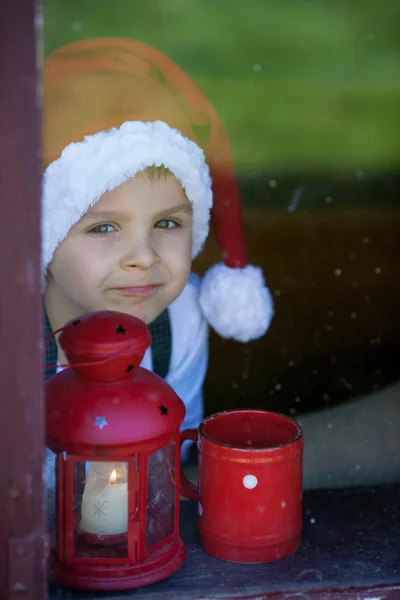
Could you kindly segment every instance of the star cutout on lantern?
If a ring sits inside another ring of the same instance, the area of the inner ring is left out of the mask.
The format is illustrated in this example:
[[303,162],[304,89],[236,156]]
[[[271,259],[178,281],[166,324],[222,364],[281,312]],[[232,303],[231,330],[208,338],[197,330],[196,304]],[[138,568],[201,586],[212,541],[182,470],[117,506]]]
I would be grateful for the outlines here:
[[168,413],[168,408],[164,405],[162,404],[159,408],[159,409],[161,413],[161,415],[167,415]]
[[121,325],[120,325],[115,329],[116,333],[123,334],[125,334],[127,330]]
[[108,423],[107,419],[103,416],[97,416],[95,420],[95,426],[102,430]]

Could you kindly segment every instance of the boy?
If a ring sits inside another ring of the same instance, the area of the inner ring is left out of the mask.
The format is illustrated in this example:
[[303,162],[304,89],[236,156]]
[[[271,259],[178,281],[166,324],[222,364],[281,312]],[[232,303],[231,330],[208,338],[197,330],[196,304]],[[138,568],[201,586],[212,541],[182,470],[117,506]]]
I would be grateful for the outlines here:
[[[142,318],[148,325],[154,340],[141,365],[164,377],[186,404],[186,415],[182,427],[197,427],[203,417],[202,386],[207,366],[207,322],[221,335],[246,342],[264,335],[272,318],[272,301],[259,268],[247,265],[239,197],[228,140],[215,112],[201,93],[178,67],[157,51],[133,40],[111,38],[73,43],[57,50],[47,59],[44,77],[44,134],[45,168],[43,192],[43,275],[46,335],[80,314],[107,309],[120,311]],[[211,268],[202,281],[190,271],[192,259],[198,254],[207,236],[211,207],[216,236],[225,261]],[[61,349],[53,339],[46,357],[46,364],[66,362]]]

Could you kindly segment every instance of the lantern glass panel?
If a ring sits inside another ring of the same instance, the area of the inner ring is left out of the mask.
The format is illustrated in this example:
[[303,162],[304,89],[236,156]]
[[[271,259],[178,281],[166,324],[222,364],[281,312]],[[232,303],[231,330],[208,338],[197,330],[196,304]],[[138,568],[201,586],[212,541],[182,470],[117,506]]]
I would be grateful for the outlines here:
[[174,440],[167,445],[153,454],[148,459],[147,506],[146,529],[146,549],[149,549],[156,545],[174,532],[175,522],[176,476],[176,445]]
[[122,558],[128,556],[128,543],[127,539],[128,521],[128,465],[123,462],[115,462],[93,461],[91,462],[75,462],[73,476],[74,484],[74,502],[73,506],[74,534],[74,556],[81,558]]

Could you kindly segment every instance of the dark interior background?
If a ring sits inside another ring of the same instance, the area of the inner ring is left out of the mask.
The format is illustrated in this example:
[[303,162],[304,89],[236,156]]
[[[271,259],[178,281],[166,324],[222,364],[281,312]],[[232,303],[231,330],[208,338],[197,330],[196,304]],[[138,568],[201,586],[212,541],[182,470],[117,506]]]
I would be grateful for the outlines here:
[[[205,392],[208,412],[241,406],[268,408],[292,415],[345,402],[394,382],[399,378],[399,359],[398,342],[400,335],[399,318],[400,290],[398,273],[400,216],[396,206],[399,181],[395,175],[367,174],[360,180],[329,175],[317,178],[303,175],[296,177],[275,177],[278,185],[271,191],[268,186],[268,177],[242,181],[241,188],[250,195],[264,192],[271,201],[262,206],[246,205],[244,213],[248,234],[249,255],[252,261],[262,266],[275,301],[275,316],[268,334],[262,339],[246,345],[225,341],[215,335],[211,335],[211,357]],[[201,272],[218,257],[218,249],[211,238],[208,246],[196,263]],[[301,180],[304,192],[296,210],[292,212],[276,209],[272,198],[290,204]]]

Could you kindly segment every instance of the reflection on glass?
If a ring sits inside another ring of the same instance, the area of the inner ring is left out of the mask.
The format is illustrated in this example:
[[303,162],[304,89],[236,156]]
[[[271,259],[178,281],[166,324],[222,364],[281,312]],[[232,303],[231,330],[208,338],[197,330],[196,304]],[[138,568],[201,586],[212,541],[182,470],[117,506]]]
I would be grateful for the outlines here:
[[150,548],[174,532],[175,521],[175,476],[176,472],[175,467],[175,442],[172,442],[151,456],[148,460],[147,508],[146,527],[146,548]]

